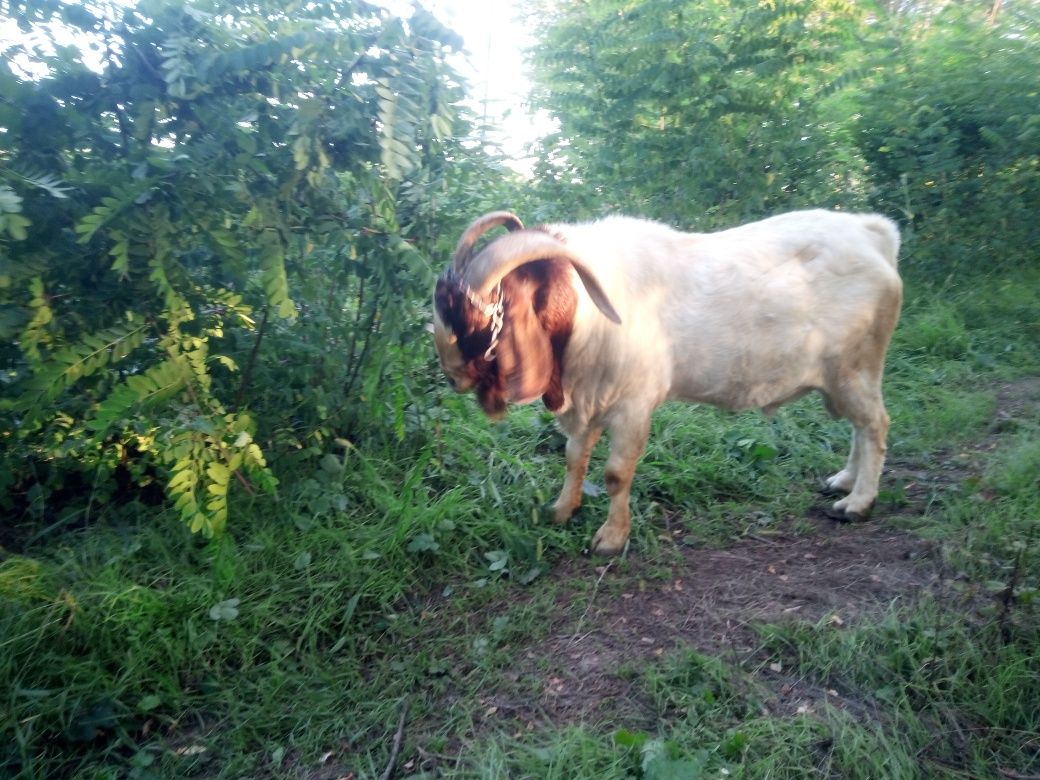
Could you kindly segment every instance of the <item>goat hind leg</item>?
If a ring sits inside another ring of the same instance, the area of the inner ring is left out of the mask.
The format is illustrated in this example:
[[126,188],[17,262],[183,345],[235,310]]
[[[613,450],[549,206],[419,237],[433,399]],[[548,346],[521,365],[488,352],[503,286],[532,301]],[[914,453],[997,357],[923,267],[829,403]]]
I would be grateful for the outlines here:
[[848,494],[853,490],[858,472],[858,464],[862,439],[857,432],[854,426],[850,446],[850,451],[845,467],[826,479],[821,493],[825,495]]
[[868,516],[877,497],[879,483],[886,452],[886,439],[889,426],[889,419],[884,406],[880,391],[876,383],[870,383],[871,389],[848,399],[848,415],[855,429],[853,455],[856,462],[855,480],[850,493],[833,504],[833,514],[844,519],[855,520]]

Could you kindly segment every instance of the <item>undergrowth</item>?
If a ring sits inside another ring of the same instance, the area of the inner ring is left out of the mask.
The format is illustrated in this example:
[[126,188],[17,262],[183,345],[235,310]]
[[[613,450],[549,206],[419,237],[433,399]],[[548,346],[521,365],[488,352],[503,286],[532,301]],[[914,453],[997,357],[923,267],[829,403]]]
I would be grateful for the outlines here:
[[[886,611],[876,623],[837,630],[831,623],[759,626],[760,652],[751,658],[711,657],[680,649],[628,671],[640,716],[524,728],[496,722],[488,693],[505,680],[525,691],[517,660],[552,627],[552,606],[563,587],[588,600],[590,584],[562,582],[549,572],[559,560],[575,561],[606,510],[607,497],[598,489],[605,450],[596,450],[585,507],[570,525],[556,526],[544,510],[562,476],[562,439],[539,408],[515,409],[503,424],[486,423],[471,400],[443,393],[413,415],[403,440],[341,442],[282,482],[280,499],[243,498],[227,535],[209,542],[191,536],[173,514],[143,504],[96,506],[92,522],[78,529],[40,529],[9,539],[0,559],[0,774],[16,777],[378,777],[388,764],[403,704],[408,716],[397,776],[587,778],[626,777],[892,777],[991,776],[997,767],[1021,774],[1040,773],[1040,624],[1036,398],[1010,421],[993,426],[1001,385],[1040,373],[1036,274],[1025,271],[1014,281],[985,281],[957,294],[920,283],[912,288],[890,357],[885,394],[892,418],[889,458],[933,470],[969,447],[983,460],[980,472],[937,494],[917,514],[903,516],[897,488],[886,484],[877,522],[908,526],[937,543],[942,587]],[[634,484],[632,555],[654,560],[662,578],[674,575],[673,529],[689,544],[723,546],[738,538],[793,526],[819,501],[813,488],[844,461],[849,430],[809,397],[769,418],[673,404],[661,410]],[[797,670],[800,680],[858,705],[777,714],[765,707],[773,694],[760,673],[765,658]]]

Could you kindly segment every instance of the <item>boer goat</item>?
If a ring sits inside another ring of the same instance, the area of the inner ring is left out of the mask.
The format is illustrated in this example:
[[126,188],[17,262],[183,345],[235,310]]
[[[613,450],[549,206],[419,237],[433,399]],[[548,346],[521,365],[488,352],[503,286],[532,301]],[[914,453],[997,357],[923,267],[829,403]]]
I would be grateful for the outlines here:
[[[491,418],[503,415],[507,402],[524,403],[541,397],[567,435],[565,482],[553,507],[556,521],[564,522],[579,508],[589,457],[604,427],[611,438],[604,480],[610,498],[609,515],[592,540],[590,551],[609,555],[623,550],[630,532],[629,493],[635,469],[646,443],[653,409],[670,399],[709,403],[728,410],[762,409],[767,414],[810,391],[819,391],[830,414],[850,420],[854,429],[847,465],[825,482],[827,491],[848,493],[827,512],[836,519],[856,520],[869,514],[877,494],[889,423],[881,391],[885,353],[899,315],[903,287],[897,269],[899,233],[893,222],[881,216],[812,210],[790,213],[712,234],[687,234],[653,222],[618,216],[587,224],[525,228],[514,214],[498,211],[476,219],[461,237],[452,263],[438,280],[433,296],[435,345],[445,374],[458,392],[475,389],[480,405]],[[473,253],[480,236],[499,225],[510,231]]]

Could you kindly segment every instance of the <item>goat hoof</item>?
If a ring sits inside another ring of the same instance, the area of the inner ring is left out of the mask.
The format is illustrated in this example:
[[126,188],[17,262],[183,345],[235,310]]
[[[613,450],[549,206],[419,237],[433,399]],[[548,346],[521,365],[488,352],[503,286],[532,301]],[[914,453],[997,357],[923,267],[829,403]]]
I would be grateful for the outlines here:
[[628,542],[628,535],[626,534],[618,540],[615,535],[600,529],[593,538],[587,550],[588,554],[606,557],[611,557],[621,554],[625,549]]
[[838,488],[825,484],[818,488],[818,494],[823,497],[830,498],[841,496],[846,494],[847,491],[843,491]]
[[554,502],[543,505],[543,511],[551,517],[554,523],[561,524],[568,522],[579,511],[580,506],[567,510],[559,508]]
[[605,557],[614,557],[622,553],[625,548],[625,544],[620,545],[619,547],[609,546],[603,542],[597,543],[594,541],[582,553],[587,557],[594,556]]
[[869,513],[865,513],[843,510],[845,509],[826,508],[825,513],[827,517],[838,522],[849,523],[856,523],[864,521],[869,515]]
[[838,522],[850,522],[850,518],[848,513],[841,509],[837,509],[829,507],[823,511],[827,517]]

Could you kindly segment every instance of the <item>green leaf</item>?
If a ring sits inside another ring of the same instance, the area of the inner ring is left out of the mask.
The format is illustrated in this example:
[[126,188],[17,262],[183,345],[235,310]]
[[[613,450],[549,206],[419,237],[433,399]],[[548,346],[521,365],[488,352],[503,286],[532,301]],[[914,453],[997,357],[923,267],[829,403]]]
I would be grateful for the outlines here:
[[16,214],[21,212],[22,198],[14,192],[10,186],[0,184],[0,213]]
[[649,740],[649,735],[643,731],[633,732],[623,728],[616,731],[613,736],[615,744],[625,747],[634,748],[642,748],[645,743]]
[[416,535],[406,547],[407,552],[413,553],[424,552],[435,552],[439,550],[440,546],[435,540],[433,536],[427,533]]
[[501,572],[505,570],[508,564],[509,557],[507,552],[500,550],[495,550],[485,553],[485,557],[489,562],[488,570]]
[[7,233],[15,240],[21,241],[25,240],[28,236],[26,229],[31,223],[29,219],[19,214],[8,214],[6,217]]
[[162,703],[162,699],[156,695],[145,695],[138,703],[136,709],[140,712],[150,712],[156,709]]
[[647,742],[642,746],[642,767],[644,780],[696,780],[703,777],[711,754],[705,750],[697,751],[694,757],[682,759],[674,757],[674,748],[662,740],[655,739]]
[[239,614],[240,599],[233,598],[219,602],[209,609],[209,617],[215,621],[230,621],[236,619]]

